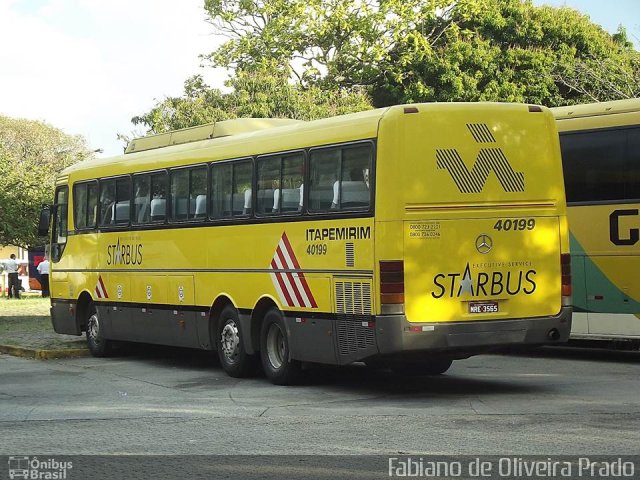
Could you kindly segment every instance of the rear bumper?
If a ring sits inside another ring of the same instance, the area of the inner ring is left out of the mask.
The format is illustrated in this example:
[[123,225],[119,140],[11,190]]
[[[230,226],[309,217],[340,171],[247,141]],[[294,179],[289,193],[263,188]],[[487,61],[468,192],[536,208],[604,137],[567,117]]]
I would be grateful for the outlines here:
[[[376,316],[376,339],[379,353],[384,355],[420,351],[436,353],[450,352],[461,357],[503,346],[556,344],[568,341],[571,328],[571,307],[563,307],[557,316],[490,321],[476,321],[437,323],[424,323],[408,322],[404,315]],[[420,327],[417,333],[415,327]]]

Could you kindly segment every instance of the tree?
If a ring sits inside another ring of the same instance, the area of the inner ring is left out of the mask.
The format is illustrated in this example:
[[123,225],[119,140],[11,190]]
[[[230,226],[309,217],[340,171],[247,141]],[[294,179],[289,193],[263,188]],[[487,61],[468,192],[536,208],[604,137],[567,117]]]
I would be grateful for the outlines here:
[[43,122],[0,116],[0,245],[15,245],[25,247],[43,242],[37,235],[37,225],[41,206],[52,201],[55,178],[62,169],[78,161],[86,159],[92,155],[88,150],[83,138],[79,136],[71,136]]
[[279,67],[272,61],[265,61],[244,69],[238,69],[233,77],[224,84],[232,90],[228,94],[205,84],[201,76],[193,76],[185,82],[184,97],[169,97],[157,103],[149,112],[133,118],[132,122],[137,125],[145,125],[152,133],[160,133],[170,130],[199,125],[214,121],[245,117],[274,118],[287,118],[309,120],[369,109],[371,105],[367,95],[358,89],[337,88],[329,91],[314,85],[307,88],[290,84],[289,79],[290,74],[288,68]]
[[229,40],[215,51],[201,57],[213,65],[234,69],[245,68],[267,60],[291,67],[301,86],[318,86],[325,90],[365,85],[376,106],[418,101],[464,101],[485,100],[531,102],[552,105],[614,99],[637,95],[640,53],[634,50],[623,31],[610,35],[584,15],[570,8],[535,7],[530,0],[323,0],[205,0],[205,9],[217,32],[227,36]]

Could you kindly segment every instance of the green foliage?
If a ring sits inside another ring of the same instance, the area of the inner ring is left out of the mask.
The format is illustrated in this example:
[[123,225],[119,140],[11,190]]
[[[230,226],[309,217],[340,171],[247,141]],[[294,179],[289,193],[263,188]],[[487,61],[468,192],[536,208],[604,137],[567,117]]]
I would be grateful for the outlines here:
[[0,245],[16,245],[25,247],[43,242],[37,236],[37,226],[41,205],[52,202],[52,194],[56,175],[64,168],[91,155],[82,137],[70,136],[46,123],[0,116]]
[[299,85],[292,85],[289,81],[289,69],[279,67],[273,61],[265,61],[245,69],[238,69],[235,76],[224,84],[232,90],[228,93],[224,93],[205,84],[201,76],[194,76],[185,82],[184,96],[167,98],[157,104],[147,113],[133,118],[132,122],[137,125],[146,125],[150,132],[161,133],[170,130],[188,127],[225,119],[246,117],[269,118],[287,118],[309,120],[358,111],[371,108],[368,98],[363,92],[353,89],[338,88],[326,91],[315,85],[304,88]]
[[324,91],[365,85],[376,106],[417,101],[516,101],[554,105],[639,96],[640,54],[632,48],[623,29],[612,36],[584,15],[570,8],[536,7],[528,0],[294,0],[205,0],[205,8],[217,32],[227,36],[229,40],[215,51],[202,57],[213,65],[236,69],[244,69],[269,61],[292,68],[301,86],[319,86]]

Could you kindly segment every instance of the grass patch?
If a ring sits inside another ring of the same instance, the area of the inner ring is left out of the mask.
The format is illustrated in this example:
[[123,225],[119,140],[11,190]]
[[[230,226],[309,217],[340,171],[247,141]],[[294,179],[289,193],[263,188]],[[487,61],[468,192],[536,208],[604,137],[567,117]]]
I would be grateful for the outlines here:
[[71,349],[84,348],[86,344],[82,337],[56,334],[53,329],[49,312],[50,304],[50,298],[24,296],[19,300],[0,297],[0,344],[19,346],[27,348],[46,349]]

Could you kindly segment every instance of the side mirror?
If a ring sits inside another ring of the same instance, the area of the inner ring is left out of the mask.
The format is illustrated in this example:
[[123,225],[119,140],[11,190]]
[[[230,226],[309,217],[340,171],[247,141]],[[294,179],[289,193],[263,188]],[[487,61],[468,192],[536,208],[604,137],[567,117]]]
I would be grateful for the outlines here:
[[38,236],[47,236],[49,231],[51,212],[51,205],[43,205],[41,210],[40,215],[38,226]]

